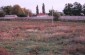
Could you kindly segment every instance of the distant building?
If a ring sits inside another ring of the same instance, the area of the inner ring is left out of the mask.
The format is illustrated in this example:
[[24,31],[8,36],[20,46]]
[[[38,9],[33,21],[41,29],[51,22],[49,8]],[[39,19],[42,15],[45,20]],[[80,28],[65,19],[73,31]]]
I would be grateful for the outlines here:
[[39,17],[48,17],[48,15],[43,13],[40,13],[36,16]]

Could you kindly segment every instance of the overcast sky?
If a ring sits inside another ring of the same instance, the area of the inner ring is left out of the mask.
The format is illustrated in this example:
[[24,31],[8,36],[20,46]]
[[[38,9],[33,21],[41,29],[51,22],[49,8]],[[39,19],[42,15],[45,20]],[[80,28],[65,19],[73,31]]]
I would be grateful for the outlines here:
[[0,0],[0,7],[3,6],[12,5],[12,6],[16,4],[18,4],[23,8],[25,8],[30,9],[34,14],[36,11],[35,7],[36,9],[36,5],[39,5],[39,9],[41,13],[42,11],[42,3],[44,3],[45,4],[46,12],[48,12],[50,8],[51,10],[53,5],[53,9],[57,10],[58,11],[62,11],[66,3],[71,3],[78,2],[82,4],[84,4],[85,2],[85,0]]

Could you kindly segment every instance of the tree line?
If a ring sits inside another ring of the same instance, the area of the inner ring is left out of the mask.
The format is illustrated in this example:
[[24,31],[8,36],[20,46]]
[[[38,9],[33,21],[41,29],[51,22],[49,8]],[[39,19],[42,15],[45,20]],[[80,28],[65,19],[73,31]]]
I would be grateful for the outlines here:
[[76,16],[84,16],[85,14],[85,4],[83,5],[82,6],[79,2],[75,2],[72,4],[73,3],[69,3],[65,4],[65,7],[63,11],[65,15]]
[[[45,10],[45,4],[43,2],[42,7],[42,13],[45,14],[46,13]],[[37,4],[36,9],[36,15],[40,14],[39,13],[39,8]]]
[[16,15],[20,17],[25,17],[33,15],[32,14],[32,13],[29,9],[23,8],[22,9],[19,5],[16,5],[12,6],[6,6],[0,7],[1,12],[0,10],[0,16],[2,16],[2,17],[6,15]]

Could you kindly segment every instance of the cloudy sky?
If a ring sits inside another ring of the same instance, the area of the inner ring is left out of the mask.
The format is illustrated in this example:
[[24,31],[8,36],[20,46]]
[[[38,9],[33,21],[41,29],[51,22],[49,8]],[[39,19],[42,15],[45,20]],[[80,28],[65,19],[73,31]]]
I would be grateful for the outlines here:
[[23,8],[25,8],[30,9],[34,14],[36,11],[37,10],[35,9],[37,4],[39,7],[40,12],[43,12],[41,11],[42,9],[42,3],[44,3],[46,7],[44,8],[46,8],[46,12],[48,12],[50,8],[51,10],[53,5],[53,9],[57,10],[58,11],[62,11],[66,3],[71,3],[78,2],[82,4],[84,4],[85,2],[85,0],[0,0],[0,7],[3,6],[12,5],[12,6],[16,4],[18,4]]

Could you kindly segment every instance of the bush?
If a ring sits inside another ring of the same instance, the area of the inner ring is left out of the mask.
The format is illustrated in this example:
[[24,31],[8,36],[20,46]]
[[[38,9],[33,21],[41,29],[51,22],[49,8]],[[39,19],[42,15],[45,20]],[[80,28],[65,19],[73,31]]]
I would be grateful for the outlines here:
[[56,11],[53,15],[54,17],[54,21],[58,21],[58,19],[60,16]]
[[53,11],[54,21],[57,21],[60,16],[59,12],[58,12],[54,10],[49,10],[49,14],[47,15],[52,16],[52,13]]
[[27,15],[25,14],[20,14],[16,16],[20,17],[27,17]]
[[5,12],[1,11],[0,12],[0,17],[4,17],[5,16]]

